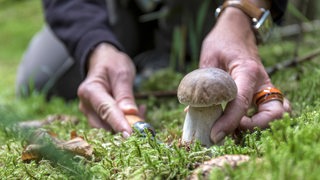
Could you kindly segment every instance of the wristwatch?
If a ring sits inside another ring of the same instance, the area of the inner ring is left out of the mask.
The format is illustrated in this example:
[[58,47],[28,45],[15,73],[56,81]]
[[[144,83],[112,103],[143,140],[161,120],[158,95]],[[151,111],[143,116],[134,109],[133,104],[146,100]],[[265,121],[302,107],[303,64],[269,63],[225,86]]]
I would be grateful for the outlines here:
[[252,26],[258,43],[265,43],[270,36],[273,28],[273,22],[270,11],[263,8],[259,8],[247,0],[225,0],[225,2],[221,6],[216,9],[215,14],[216,18],[218,18],[225,8],[230,7],[234,7],[239,9],[243,11],[247,16],[251,18],[252,22]]

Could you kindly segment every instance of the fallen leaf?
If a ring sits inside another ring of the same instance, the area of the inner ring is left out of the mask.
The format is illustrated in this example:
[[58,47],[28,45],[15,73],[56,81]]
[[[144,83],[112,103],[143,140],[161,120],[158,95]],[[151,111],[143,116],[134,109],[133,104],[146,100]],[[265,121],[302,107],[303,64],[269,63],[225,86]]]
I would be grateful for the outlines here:
[[56,138],[57,136],[56,134],[45,129],[41,128],[34,130],[28,138],[27,141],[28,144],[46,144],[50,142],[51,143],[59,143],[60,140]]
[[59,147],[64,150],[67,150],[75,154],[80,155],[85,157],[89,157],[91,156],[93,152],[93,148],[84,140],[80,137],[76,137],[68,141],[64,142],[60,144],[58,144]]
[[30,144],[32,145],[29,145],[23,150],[22,155],[21,157],[22,161],[28,161],[40,159],[39,155],[42,147],[41,145],[34,144]]
[[[77,155],[83,156],[87,158],[91,157],[93,152],[93,149],[90,144],[87,143],[82,137],[78,136],[76,132],[72,131],[70,134],[71,140],[66,141],[58,139],[56,135],[56,134],[53,133],[44,129],[36,129],[31,135],[28,141],[28,144],[25,148],[22,153],[21,159],[24,161],[37,160],[44,158],[45,155],[48,147],[56,148],[56,149],[70,152]],[[54,145],[52,146],[49,145]]]
[[72,131],[70,134],[70,139],[75,139],[73,138],[79,137],[83,139],[85,139],[83,137],[78,135],[76,131]]

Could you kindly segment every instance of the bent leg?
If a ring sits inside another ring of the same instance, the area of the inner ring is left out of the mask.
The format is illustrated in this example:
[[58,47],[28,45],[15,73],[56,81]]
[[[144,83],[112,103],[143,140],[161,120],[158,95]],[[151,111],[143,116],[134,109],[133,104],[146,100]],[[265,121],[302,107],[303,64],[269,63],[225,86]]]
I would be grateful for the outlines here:
[[[28,96],[34,91],[40,92],[46,94],[47,98],[57,93],[55,89],[58,83],[66,74],[70,69],[74,69],[75,63],[70,57],[67,51],[63,45],[54,35],[49,28],[50,27],[45,26],[42,30],[35,35],[30,43],[28,48],[23,57],[21,62],[18,67],[16,83],[16,92],[18,96]],[[70,94],[76,95],[76,89],[68,89],[67,87],[62,91],[66,92],[60,93],[62,97],[67,98],[71,98]],[[78,86],[77,81],[64,82],[70,84],[77,84],[73,88]],[[69,74],[76,77],[76,78],[80,78],[80,71],[78,76],[77,73]],[[64,97],[65,94],[69,97]]]

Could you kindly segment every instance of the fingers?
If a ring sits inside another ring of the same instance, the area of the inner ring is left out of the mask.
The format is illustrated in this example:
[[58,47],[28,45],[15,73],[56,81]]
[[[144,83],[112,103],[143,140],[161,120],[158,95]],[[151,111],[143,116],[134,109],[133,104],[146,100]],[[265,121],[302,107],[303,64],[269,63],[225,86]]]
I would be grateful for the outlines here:
[[89,125],[94,128],[102,128],[106,130],[107,131],[112,131],[112,129],[108,124],[104,123],[101,119],[93,109],[89,107],[84,107],[87,106],[82,103],[80,103],[79,108],[84,114],[87,117]]
[[112,92],[113,96],[119,107],[124,113],[125,114],[130,114],[137,115],[138,113],[138,108],[135,103],[134,98],[133,87],[134,73],[126,71],[127,70],[119,70],[116,72],[110,72],[115,75],[111,76],[110,75],[110,79],[112,90]]
[[285,112],[289,112],[287,113],[291,114],[292,110],[290,102],[287,98],[284,98],[283,105]]
[[[241,130],[254,130],[255,127],[258,127],[262,129],[268,128],[271,122],[282,117],[285,112],[291,113],[291,107],[290,103],[288,99],[284,98],[283,102],[277,99],[268,101],[259,105],[257,111],[258,112],[251,117],[244,116],[246,113],[251,103],[250,103],[252,98],[250,98],[251,91],[247,89],[246,91],[239,90],[238,97],[227,105],[223,116],[221,116],[212,128],[211,137],[214,143],[219,143],[225,136],[234,132],[237,127]],[[248,96],[241,95],[243,91],[244,93],[247,91]],[[271,84],[267,86],[272,86]],[[239,119],[241,120],[239,123]]]
[[253,95],[259,91],[273,86],[269,78],[262,65],[257,62],[253,61],[234,61],[237,62],[241,62],[241,64],[236,64],[230,68],[230,73],[234,80],[237,85],[238,91],[237,97],[226,106],[224,113],[214,124],[212,128],[211,134],[211,138],[214,143],[219,143],[226,135],[231,134],[238,128],[245,130],[253,130],[256,126],[263,129],[269,127],[269,123],[274,120],[281,118],[285,112],[291,112],[291,108],[290,103],[286,98],[283,103],[277,100],[270,101],[260,104],[255,115],[250,118],[245,116],[248,110],[252,104]]
[[286,112],[291,113],[291,109],[290,102],[285,98],[283,102],[276,100],[269,101],[265,103],[259,105],[258,110],[258,112],[250,118],[251,117],[246,117],[246,116],[242,118],[239,128],[242,130],[252,130],[256,127],[258,127],[262,129],[268,128],[270,124],[271,121],[282,118],[283,114]]
[[[252,98],[257,81],[261,76],[257,70],[256,66],[251,64],[251,65],[247,64],[249,65],[239,66],[231,71],[231,75],[235,81],[238,91],[236,99],[227,104],[223,115],[215,122],[211,132],[211,139],[216,143],[220,142],[224,137],[223,135],[227,135],[232,133],[239,125],[242,118],[246,113],[247,109],[250,107]],[[249,74],[247,72],[253,72]]]
[[243,117],[245,108],[241,105],[243,104],[242,100],[238,99],[237,99],[233,101],[229,103],[228,103],[222,116],[215,122],[211,131],[211,138],[214,143],[217,144],[223,140],[226,135],[230,134],[237,128],[239,124],[239,120],[237,119],[241,119]]
[[78,95],[80,99],[80,109],[88,118],[90,124],[97,127],[102,127],[106,129],[111,129],[116,132],[122,132],[124,136],[128,136],[133,131],[125,118],[124,114],[137,114],[138,112],[134,99],[132,87],[133,87],[133,81],[135,74],[134,66],[131,60],[127,55],[120,51],[110,44],[102,43],[95,48],[89,59],[88,66],[88,71],[86,79],[80,86],[78,89]]
[[93,81],[89,79],[82,84],[79,88],[78,92],[80,99],[81,103],[83,103],[81,111],[88,117],[89,123],[95,126],[102,127],[106,129],[109,125],[115,132],[120,132],[128,134],[131,134],[132,130],[125,118],[123,113],[118,107],[116,102],[110,94],[108,94],[105,88],[100,83]]

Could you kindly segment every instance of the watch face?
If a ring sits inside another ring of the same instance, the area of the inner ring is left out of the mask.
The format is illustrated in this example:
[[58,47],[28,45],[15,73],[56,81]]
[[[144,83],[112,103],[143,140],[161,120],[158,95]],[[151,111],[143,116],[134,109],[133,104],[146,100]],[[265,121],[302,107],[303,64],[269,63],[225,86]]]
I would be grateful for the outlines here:
[[271,32],[273,28],[273,21],[271,16],[270,11],[267,10],[266,12],[265,10],[262,16],[257,23],[256,22],[253,26],[256,32],[257,39],[260,41],[264,42],[268,39],[271,34]]

